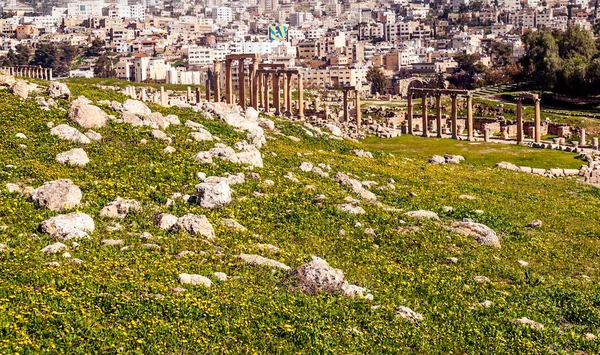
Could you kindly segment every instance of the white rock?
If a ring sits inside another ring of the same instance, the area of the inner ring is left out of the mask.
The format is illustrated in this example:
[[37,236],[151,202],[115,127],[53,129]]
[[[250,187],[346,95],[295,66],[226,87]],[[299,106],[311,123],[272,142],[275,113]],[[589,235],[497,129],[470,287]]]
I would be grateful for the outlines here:
[[126,112],[136,115],[141,115],[141,116],[145,115],[150,114],[152,113],[151,109],[144,103],[142,101],[129,99],[123,103],[122,108],[123,111]]
[[152,137],[156,139],[163,140],[169,140],[169,138],[166,133],[160,130],[152,130],[151,133]]
[[89,162],[89,158],[84,150],[80,148],[75,148],[68,151],[60,153],[56,156],[56,161],[62,164],[68,164],[72,166],[85,166]]
[[249,254],[241,254],[238,256],[248,264],[264,266],[286,270],[290,270],[290,267],[278,261],[266,258],[259,255]]
[[312,163],[308,162],[304,162],[300,164],[299,169],[304,172],[308,172],[312,171],[314,167]]
[[523,318],[519,318],[514,321],[516,324],[520,324],[528,326],[533,329],[537,329],[541,330],[544,329],[544,325],[540,323],[536,322],[525,317],[521,317]]
[[46,92],[51,98],[55,99],[60,98],[64,99],[68,99],[71,97],[71,93],[67,85],[63,83],[54,81],[49,86],[46,91]]
[[64,209],[70,209],[79,205],[82,198],[82,192],[71,180],[65,179],[47,182],[33,191],[31,196],[38,206],[44,208],[55,211],[60,211]]
[[205,215],[186,214],[178,219],[177,223],[178,227],[184,230],[194,236],[202,236],[208,239],[211,239],[215,237],[215,232],[213,227]]
[[414,311],[413,310],[409,308],[404,306],[401,306],[396,309],[397,316],[398,315],[403,318],[414,322],[421,321],[423,320],[423,315]]
[[109,203],[103,207],[99,214],[101,217],[112,218],[124,218],[128,215],[130,211],[137,211],[142,207],[138,201],[131,199],[127,199],[117,198],[116,200]]
[[178,219],[177,217],[171,214],[163,213],[159,214],[154,217],[154,222],[157,227],[164,230],[168,230],[172,229],[177,225]]
[[58,242],[53,244],[52,244],[45,247],[41,250],[43,253],[52,254],[56,253],[61,252],[67,249],[67,247],[65,244]]
[[68,125],[64,124],[60,124],[60,125],[53,127],[50,132],[53,135],[57,136],[62,139],[71,141],[75,143],[86,144],[91,143],[91,140],[77,129]]
[[337,207],[339,209],[350,214],[356,215],[357,214],[363,214],[367,212],[360,206],[355,206],[351,204],[338,204]]
[[90,140],[95,141],[100,141],[102,140],[102,136],[98,133],[92,130],[88,130],[85,134],[85,136],[89,138]]
[[232,200],[232,193],[231,189],[229,185],[226,181],[221,181],[217,183],[204,182],[199,184],[195,186],[197,193],[197,202],[201,207],[206,208],[213,209],[218,207],[222,207],[228,205]]
[[236,231],[245,231],[247,230],[246,227],[245,227],[233,219],[224,219],[221,221],[221,225]]
[[101,246],[116,246],[123,245],[124,243],[124,241],[119,239],[118,240],[112,239],[105,239],[101,241]]
[[16,134],[15,137],[18,138],[23,139],[27,139],[26,135],[20,132]]
[[422,210],[419,210],[415,211],[410,211],[405,213],[407,216],[418,219],[432,219],[439,220],[437,213],[430,211]]
[[181,273],[183,274],[179,274],[178,279],[180,283],[186,285],[186,284],[193,285],[200,285],[206,287],[211,287],[212,285],[212,281],[206,277],[199,275],[193,274],[189,274]]
[[222,272],[214,272],[213,275],[220,281],[227,281],[228,278],[226,274]]
[[89,129],[101,128],[105,126],[108,120],[108,115],[100,108],[89,103],[89,100],[82,100],[80,98],[72,102],[71,106],[68,112],[69,119],[83,127]]
[[171,154],[177,151],[176,150],[175,148],[171,146],[167,146],[167,147],[163,149],[163,152],[169,154]]
[[68,214],[55,216],[44,221],[40,224],[40,228],[43,233],[49,234],[51,238],[62,240],[67,240],[75,238],[80,238],[87,237],[89,233],[93,232],[95,229],[95,225],[93,219],[88,215],[84,213],[73,212]]
[[490,228],[486,225],[469,221],[463,222],[456,222],[452,224],[452,230],[456,233],[466,236],[470,237],[474,237],[479,244],[484,245],[488,245],[496,248],[500,248],[500,240],[495,232]]

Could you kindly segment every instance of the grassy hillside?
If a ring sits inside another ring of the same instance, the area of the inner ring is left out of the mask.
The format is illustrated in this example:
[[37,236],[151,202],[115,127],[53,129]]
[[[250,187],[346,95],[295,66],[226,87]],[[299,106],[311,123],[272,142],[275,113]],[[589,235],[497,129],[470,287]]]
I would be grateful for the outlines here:
[[[600,324],[600,301],[598,259],[600,247],[600,194],[597,189],[569,179],[551,179],[492,168],[497,159],[536,167],[577,166],[581,163],[566,153],[513,148],[507,154],[486,155],[472,147],[455,147],[456,142],[423,144],[417,137],[385,141],[368,140],[366,144],[311,137],[299,125],[276,119],[278,133],[269,132],[267,144],[262,150],[265,168],[255,170],[262,178],[234,186],[234,203],[216,211],[178,200],[166,207],[172,193],[192,194],[200,171],[210,176],[249,171],[242,166],[217,160],[215,165],[200,165],[190,159],[196,152],[213,148],[214,142],[186,141],[191,130],[183,125],[168,127],[176,153],[163,154],[164,143],[150,137],[151,129],[112,122],[98,131],[105,139],[83,147],[92,161],[85,167],[68,167],[55,162],[55,155],[78,145],[51,136],[45,123],[68,123],[65,110],[40,111],[33,100],[23,101],[0,90],[0,227],[0,242],[9,246],[0,255],[0,353],[136,353],[143,354],[252,353],[432,354],[447,353],[515,354],[600,352],[599,341],[586,339],[586,333],[598,335]],[[41,254],[40,249],[54,242],[38,231],[39,222],[58,213],[36,208],[32,202],[3,188],[6,183],[23,182],[35,187],[57,178],[70,178],[82,189],[84,205],[77,209],[93,216],[97,231],[68,250],[73,257],[83,260],[83,264],[70,264],[59,255]],[[347,281],[370,289],[375,300],[349,299],[337,294],[308,295],[292,290],[285,272],[246,264],[236,256],[241,252],[265,255],[295,268],[318,255],[345,272]],[[364,215],[350,215],[336,208],[348,196],[359,198],[332,178],[336,172],[350,173],[379,184],[371,189],[382,203],[403,210],[392,212],[363,201]],[[164,231],[156,228],[151,218],[160,212],[205,214],[216,229],[216,239],[192,238],[186,233]],[[447,231],[446,226],[465,217],[487,225],[503,237],[500,250],[478,245],[473,239]],[[201,123],[230,147],[246,134],[187,109],[153,108]],[[143,209],[118,222],[98,217],[99,209],[117,197],[138,199]],[[231,278],[208,287],[184,285],[188,292],[172,294],[179,273],[194,273],[210,277],[219,270]],[[102,91],[81,81],[69,84],[73,93],[95,100],[108,99],[125,100],[120,94]],[[427,165],[427,155],[462,152],[467,160],[460,165]],[[306,161],[331,165],[330,178],[300,171],[297,166]],[[438,212],[441,221],[418,220],[405,216],[403,212],[420,209]],[[424,315],[424,320],[414,323],[396,316],[398,306],[406,306]],[[237,233],[220,225],[223,218],[234,218],[249,230]],[[524,316],[545,325],[541,331],[512,322]],[[106,238],[123,239],[129,250],[99,245]],[[375,159],[361,158],[348,154],[354,148],[371,150]],[[259,249],[260,242],[280,247],[278,254]],[[544,222],[540,229],[526,227],[534,218]],[[477,283],[472,278],[477,275],[489,277],[490,283]],[[145,250],[143,243],[157,243],[161,250]],[[183,258],[174,257],[183,250],[196,252]],[[139,237],[145,231],[155,238],[146,242]],[[313,202],[318,193],[327,196],[322,203]],[[283,178],[291,171],[300,183]],[[59,268],[45,265],[48,261],[59,261]],[[485,299],[494,302],[489,308],[480,305]],[[387,187],[388,178],[394,179],[394,189]],[[276,183],[271,188],[264,183],[268,178]],[[517,260],[527,261],[530,266],[522,267]],[[443,206],[452,206],[454,211],[444,212]],[[21,131],[28,139],[14,137]],[[459,258],[457,263],[448,262],[449,257]]]

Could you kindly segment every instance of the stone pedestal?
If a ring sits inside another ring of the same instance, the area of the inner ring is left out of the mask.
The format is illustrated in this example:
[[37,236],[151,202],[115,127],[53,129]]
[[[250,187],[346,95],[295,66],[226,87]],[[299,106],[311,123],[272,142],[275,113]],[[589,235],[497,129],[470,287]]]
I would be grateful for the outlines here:
[[413,95],[412,93],[408,93],[407,100],[407,122],[408,127],[407,129],[407,133],[412,135],[413,133],[413,105],[412,101]]
[[580,138],[579,145],[581,146],[585,146],[586,144],[586,132],[584,128],[581,128],[580,131]]
[[537,143],[541,143],[541,118],[540,105],[540,101],[541,101],[539,97],[535,97],[534,100],[535,104],[534,109],[535,133],[535,142]]

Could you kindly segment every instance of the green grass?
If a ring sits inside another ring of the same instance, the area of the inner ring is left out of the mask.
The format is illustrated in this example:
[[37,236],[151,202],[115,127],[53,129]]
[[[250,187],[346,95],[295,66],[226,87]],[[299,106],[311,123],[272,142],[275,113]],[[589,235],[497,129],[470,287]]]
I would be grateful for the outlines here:
[[[242,166],[222,162],[201,166],[189,159],[194,153],[213,147],[211,142],[187,142],[188,129],[182,125],[167,128],[177,152],[171,155],[161,153],[164,144],[151,138],[150,129],[111,122],[99,131],[105,140],[84,147],[92,161],[86,167],[66,167],[53,161],[57,153],[78,146],[51,136],[45,122],[67,123],[64,110],[40,111],[32,101],[21,101],[6,92],[0,92],[0,224],[9,227],[0,231],[0,241],[11,249],[0,253],[0,352],[25,354],[54,353],[82,354],[91,353],[183,354],[201,353],[411,354],[486,354],[599,353],[600,343],[584,339],[585,332],[597,334],[600,323],[600,292],[597,286],[598,270],[600,190],[569,179],[551,179],[492,168],[497,161],[506,160],[538,167],[577,164],[570,154],[512,147],[481,145],[407,137],[385,140],[367,139],[364,144],[309,137],[299,125],[277,119],[279,134],[269,133],[268,145],[262,149],[265,168],[254,170],[276,184],[270,188],[253,179],[235,187],[234,204],[215,211],[179,201],[168,207],[164,204],[173,192],[193,193],[199,171],[215,176],[246,171]],[[5,182],[24,182],[33,186],[59,178],[70,178],[83,189],[83,204],[78,210],[92,215],[97,231],[69,252],[85,264],[71,266],[59,256],[44,255],[38,251],[53,241],[38,231],[39,222],[57,213],[36,209],[32,202],[4,190]],[[316,254],[344,272],[348,281],[371,289],[375,301],[348,299],[338,294],[305,295],[289,288],[285,273],[246,265],[235,256],[241,252],[259,253],[297,268]],[[302,161],[330,164],[332,177],[338,170],[386,186],[388,177],[395,179],[395,189],[370,188],[382,203],[407,211],[425,209],[438,212],[442,221],[420,221],[362,202],[367,214],[354,216],[338,211],[336,205],[354,193],[334,180],[296,169]],[[158,212],[205,214],[215,226],[217,237],[211,241],[156,229],[151,218]],[[470,238],[446,231],[446,225],[468,217],[494,228],[502,238],[501,250],[479,246]],[[105,231],[116,222],[98,217],[98,210],[118,196],[142,201],[142,210],[120,221],[121,231]],[[179,273],[198,273],[209,277],[217,270],[236,277],[208,288],[187,286],[186,294],[172,295]],[[201,123],[230,146],[245,135],[218,121],[209,121],[189,109],[160,109]],[[73,93],[95,99],[126,99],[120,94],[98,90],[84,81],[70,84]],[[425,161],[432,153],[460,153],[468,159],[462,165],[434,166]],[[424,321],[414,324],[395,316],[395,307],[405,305],[424,315]],[[140,233],[151,232],[163,249],[153,252],[141,248]],[[517,317],[526,317],[545,324],[545,330],[532,330],[512,323]],[[219,225],[222,218],[234,218],[248,228],[248,232],[234,232]],[[98,246],[104,238],[124,239],[130,250]],[[359,158],[348,154],[354,148],[372,150],[376,159]],[[256,243],[271,243],[282,248],[276,255],[259,250]],[[492,282],[484,285],[471,281],[474,275],[488,276]],[[535,230],[526,226],[532,219],[542,219],[543,227]],[[298,185],[283,177],[289,170],[302,181]],[[173,256],[183,250],[195,251],[195,255],[179,259]],[[322,205],[312,202],[318,192],[328,197]],[[147,293],[161,293],[163,300],[146,298]],[[43,263],[54,260],[63,264],[51,269]],[[485,309],[477,304],[487,299],[495,304]],[[26,142],[15,137],[17,131],[27,134]],[[526,269],[517,263],[520,258],[531,263]],[[446,257],[458,257],[458,264],[447,263]],[[459,199],[462,194],[474,195],[476,200]],[[287,134],[303,139],[298,143],[287,139]],[[575,277],[582,274],[591,277],[592,283]],[[375,229],[376,235],[364,233],[366,227]],[[455,207],[451,213],[441,210],[446,205]],[[378,151],[395,151],[394,158]],[[143,137],[149,144],[138,144]]]
[[427,138],[405,135],[399,137],[387,139],[381,139],[373,137],[367,138],[362,142],[370,149],[375,149],[405,157],[420,159],[426,159],[432,155],[456,154],[464,156],[467,164],[471,164],[475,166],[482,166],[493,167],[497,162],[506,161],[521,166],[528,166],[538,168],[578,168],[584,163],[577,154],[551,150],[545,150],[513,145],[494,143],[460,141],[448,139]]

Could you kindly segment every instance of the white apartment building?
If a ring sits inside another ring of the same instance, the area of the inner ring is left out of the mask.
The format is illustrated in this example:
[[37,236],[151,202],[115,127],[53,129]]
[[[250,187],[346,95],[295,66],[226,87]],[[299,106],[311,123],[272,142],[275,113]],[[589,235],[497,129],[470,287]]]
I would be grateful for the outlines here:
[[304,82],[307,87],[320,88],[325,88],[345,86],[354,86],[359,88],[360,90],[367,85],[366,74],[368,69],[364,68],[330,67],[326,69],[303,69],[305,76]]
[[224,60],[226,55],[229,51],[222,49],[218,49],[200,46],[190,46],[188,49],[188,57],[189,65],[208,66],[212,65],[216,60]]
[[82,1],[67,4],[67,16],[72,17],[83,19],[87,19],[91,17],[98,17],[102,16],[102,10],[105,6],[104,1],[102,0],[90,0],[86,1]]
[[212,17],[216,22],[227,23],[227,24],[232,22],[233,20],[233,12],[231,8],[222,6],[218,6],[220,7],[216,7],[212,8]]

